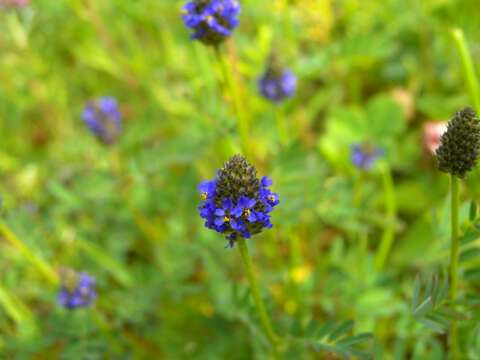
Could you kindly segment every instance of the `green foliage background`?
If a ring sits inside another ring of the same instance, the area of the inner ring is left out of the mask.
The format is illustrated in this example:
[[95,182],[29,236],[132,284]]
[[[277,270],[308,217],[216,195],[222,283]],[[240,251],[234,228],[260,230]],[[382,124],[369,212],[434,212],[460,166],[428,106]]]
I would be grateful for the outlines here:
[[[0,192],[3,202],[2,219],[19,239],[53,268],[72,267],[96,276],[99,296],[93,309],[68,313],[57,306],[56,290],[4,236],[0,238],[0,354],[6,359],[269,359],[269,345],[260,328],[237,252],[225,248],[223,237],[204,228],[198,213],[197,183],[212,176],[227,158],[240,150],[230,95],[222,91],[220,69],[212,50],[192,41],[180,18],[181,1],[153,0],[32,0],[30,7],[17,11],[0,9]],[[282,202],[273,215],[274,228],[249,241],[264,296],[278,332],[318,338],[318,331],[328,321],[355,320],[350,335],[371,331],[375,337],[366,347],[378,359],[442,359],[446,354],[446,337],[417,323],[410,308],[416,274],[428,274],[448,264],[448,179],[436,170],[433,157],[422,146],[422,125],[429,120],[447,120],[456,110],[471,103],[450,32],[453,27],[463,28],[475,61],[480,55],[480,9],[476,0],[342,0],[242,1],[241,26],[223,50],[241,91],[251,124],[249,160],[257,166],[260,175],[270,174]],[[117,96],[125,119],[124,132],[116,146],[105,147],[96,141],[79,118],[85,101],[103,95]],[[278,108],[259,97],[255,83],[273,46],[299,78],[295,97]],[[385,159],[368,174],[360,174],[349,161],[351,143],[371,141],[385,148]],[[469,251],[462,266],[468,275],[464,287],[479,292],[477,233],[474,226],[468,234]],[[462,328],[462,345],[468,359],[479,359],[480,340],[474,312]],[[394,223],[387,222],[381,170],[387,165],[393,175],[397,215]],[[374,259],[385,227],[394,227],[394,246],[383,271],[375,270]],[[306,342],[285,349],[284,358],[308,359],[328,358]],[[471,173],[463,190],[463,219],[468,219],[468,199],[478,198],[480,173]],[[290,143],[282,147],[275,124],[281,115],[289,128]]]

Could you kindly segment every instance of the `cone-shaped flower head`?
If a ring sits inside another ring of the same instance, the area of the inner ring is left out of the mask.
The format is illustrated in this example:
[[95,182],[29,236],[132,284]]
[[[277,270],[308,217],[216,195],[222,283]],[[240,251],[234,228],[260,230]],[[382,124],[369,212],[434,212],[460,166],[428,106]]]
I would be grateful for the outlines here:
[[364,142],[366,143],[361,143],[355,144],[351,146],[351,160],[354,165],[358,168],[362,170],[369,170],[373,165],[376,159],[384,155],[383,149],[376,147],[368,142]]
[[291,96],[295,93],[297,83],[297,79],[293,72],[286,68],[282,67],[276,55],[272,54],[270,57],[268,66],[264,74],[260,78],[258,82],[258,87],[261,94],[264,98],[277,103]]
[[479,156],[480,146],[480,121],[473,109],[468,107],[456,113],[452,119],[448,122],[447,131],[441,136],[440,145],[436,152],[438,162],[438,166],[441,171],[449,173],[462,179],[467,172],[473,169]]
[[240,3],[236,0],[190,0],[183,8],[183,13],[182,17],[185,25],[189,28],[193,30],[192,38],[209,45],[218,45],[231,35],[233,29],[237,27],[239,23]]
[[95,279],[83,272],[78,273],[70,269],[62,269],[60,273],[61,283],[61,288],[57,300],[60,305],[68,309],[72,309],[90,306],[96,297],[95,286]]
[[203,200],[199,208],[200,215],[205,221],[205,226],[225,235],[229,241],[229,245],[233,246],[236,239],[240,237],[247,238],[259,233],[265,228],[271,228],[270,215],[273,209],[279,202],[279,197],[268,188],[273,184],[271,180],[265,176],[261,179],[257,179],[256,170],[242,155],[235,155],[219,170],[216,178],[212,180],[203,182],[198,186]]
[[114,97],[105,96],[90,102],[85,106],[81,117],[92,133],[96,135],[100,141],[106,144],[112,144],[117,140],[121,132],[122,124],[122,118],[117,101]]

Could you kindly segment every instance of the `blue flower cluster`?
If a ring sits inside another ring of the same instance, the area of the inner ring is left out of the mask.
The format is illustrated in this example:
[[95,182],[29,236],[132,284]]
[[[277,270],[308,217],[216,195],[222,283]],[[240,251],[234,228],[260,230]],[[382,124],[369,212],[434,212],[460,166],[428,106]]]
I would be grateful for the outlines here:
[[95,134],[103,143],[108,144],[115,142],[120,134],[122,125],[122,118],[117,101],[114,97],[104,96],[106,97],[101,97],[87,104],[84,109],[81,117],[93,134]]
[[293,72],[288,69],[284,69],[281,71],[267,71],[259,80],[258,84],[259,90],[263,97],[271,101],[276,102],[280,102],[286,98],[291,97],[295,92],[297,83],[297,79]]
[[95,286],[95,282],[94,278],[85,273],[77,273],[72,270],[65,270],[62,277],[62,285],[57,300],[60,305],[68,309],[72,309],[90,306],[96,297]]
[[369,170],[373,165],[376,159],[384,155],[384,150],[380,148],[373,146],[368,143],[362,143],[352,145],[351,150],[351,160],[354,165],[358,168],[362,170]]
[[225,234],[232,247],[237,237],[249,238],[254,234],[258,233],[264,228],[271,228],[270,214],[279,202],[278,194],[272,192],[269,188],[273,183],[268,177],[264,176],[261,180],[257,180],[259,184],[257,193],[250,197],[240,192],[227,197],[221,197],[217,190],[218,178],[208,181],[204,181],[199,186],[199,190],[203,201],[199,208],[200,215],[205,221],[205,226],[218,232]]
[[183,7],[183,20],[186,26],[193,30],[192,38],[211,45],[217,45],[231,35],[233,29],[238,26],[239,22],[240,5],[237,0],[192,0]]

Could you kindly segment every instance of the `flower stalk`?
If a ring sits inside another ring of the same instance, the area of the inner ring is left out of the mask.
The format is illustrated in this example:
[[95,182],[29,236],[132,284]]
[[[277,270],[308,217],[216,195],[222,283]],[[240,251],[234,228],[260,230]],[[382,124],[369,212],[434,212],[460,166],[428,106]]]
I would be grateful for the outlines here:
[[[459,179],[453,175],[451,175],[451,238],[450,261],[450,267],[449,271],[450,275],[450,291],[449,296],[452,303],[456,300],[458,292],[458,281],[459,283],[458,274],[459,250]],[[456,320],[452,320],[450,326],[449,341],[451,357],[454,360],[459,359],[458,328],[458,324]]]
[[275,114],[277,129],[281,145],[284,146],[288,145],[289,141],[290,141],[289,136],[289,132],[288,125],[285,118],[283,111],[280,104],[278,104],[275,108]]
[[249,121],[244,108],[243,101],[241,98],[241,92],[233,78],[231,70],[227,64],[224,56],[221,51],[219,46],[215,46],[215,54],[221,70],[224,84],[226,88],[229,92],[232,99],[233,107],[237,122],[237,129],[240,139],[241,150],[244,155],[248,157],[249,153]]
[[388,258],[393,244],[395,233],[396,209],[396,203],[393,179],[389,168],[386,164],[382,169],[382,178],[384,193],[384,201],[386,209],[386,218],[385,227],[375,261],[375,267],[379,272],[383,269]]
[[278,338],[272,327],[270,320],[263,301],[261,297],[259,289],[253,269],[253,265],[251,259],[245,239],[241,238],[237,242],[240,253],[245,269],[246,274],[248,279],[252,295],[261,323],[263,329],[267,338],[275,350],[279,342]]

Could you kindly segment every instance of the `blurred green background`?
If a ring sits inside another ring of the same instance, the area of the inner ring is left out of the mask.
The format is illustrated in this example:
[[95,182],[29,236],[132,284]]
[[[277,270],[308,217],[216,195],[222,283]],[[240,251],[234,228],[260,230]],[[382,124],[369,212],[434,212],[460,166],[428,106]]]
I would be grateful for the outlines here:
[[[151,0],[34,0],[22,10],[0,9],[0,194],[3,204],[1,219],[24,244],[54,269],[70,267],[90,273],[97,279],[98,298],[93,309],[68,312],[56,305],[56,290],[11,242],[0,236],[0,353],[4,359],[266,359],[270,354],[249,295],[238,251],[226,249],[222,236],[204,228],[197,213],[199,181],[211,178],[228,158],[240,150],[230,95],[222,91],[220,69],[212,50],[192,40],[179,15],[183,1]],[[258,168],[259,175],[270,175],[282,202],[273,214],[274,227],[249,241],[261,287],[278,333],[305,332],[330,320],[355,320],[352,333],[373,332],[376,338],[368,344],[376,359],[444,359],[446,337],[426,329],[411,316],[410,303],[416,274],[426,274],[448,263],[448,177],[436,171],[435,160],[422,143],[424,123],[448,119],[455,111],[471,102],[451,34],[452,27],[463,28],[475,61],[480,55],[480,8],[477,0],[336,0],[242,0],[241,23],[223,49],[240,91],[251,123],[249,160]],[[124,130],[117,144],[107,147],[96,141],[79,117],[86,101],[106,94],[118,98],[124,118]],[[273,48],[299,78],[296,95],[278,107],[259,97],[256,83]],[[385,149],[385,157],[370,172],[361,172],[350,163],[350,144],[369,140]],[[394,232],[393,248],[382,271],[375,269],[375,259],[385,228]],[[305,344],[286,350],[286,359],[336,359]],[[478,198],[480,174],[477,170],[467,179],[463,199]],[[478,329],[461,338],[470,344],[468,359],[480,359]],[[290,142],[282,146],[275,123],[279,112],[288,126]],[[393,182],[394,212],[385,205],[386,172]],[[480,265],[476,252],[464,266],[467,271]],[[480,280],[472,276],[473,289]]]

